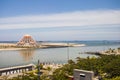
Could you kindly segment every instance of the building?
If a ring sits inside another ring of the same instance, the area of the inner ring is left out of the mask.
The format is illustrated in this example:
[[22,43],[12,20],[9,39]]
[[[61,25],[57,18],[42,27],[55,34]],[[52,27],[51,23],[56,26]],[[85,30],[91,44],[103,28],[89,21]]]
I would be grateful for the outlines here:
[[28,35],[24,35],[22,39],[17,43],[17,46],[30,47],[36,47],[37,45],[36,41],[31,37],[33,36],[31,36],[27,34]]
[[73,73],[74,80],[93,80],[94,76],[94,72],[92,71],[88,71],[84,70],[74,69],[74,75]]

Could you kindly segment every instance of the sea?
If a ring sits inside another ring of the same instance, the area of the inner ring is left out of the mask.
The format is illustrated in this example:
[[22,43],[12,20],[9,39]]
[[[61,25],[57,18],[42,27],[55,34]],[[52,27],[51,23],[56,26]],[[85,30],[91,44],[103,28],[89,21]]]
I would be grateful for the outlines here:
[[[73,59],[71,60],[76,60],[77,57],[85,58],[89,56],[90,57],[98,57],[97,55],[91,54],[87,54],[84,52],[95,52],[108,50],[110,48],[114,49],[119,48],[120,48],[120,41],[118,40],[111,40],[113,41],[104,40],[100,41],[96,40],[98,41],[94,40],[96,41],[90,40],[92,41],[47,41],[45,42],[61,43],[71,43],[84,44],[87,46],[77,47],[70,47],[54,48],[38,49],[34,49],[18,50],[1,50],[0,53],[0,68],[2,68],[16,66],[24,65],[29,64],[37,64],[38,60],[41,62],[39,63],[54,64],[52,63],[57,64],[64,64],[68,62],[68,60]],[[15,43],[18,41],[1,41],[0,43]],[[38,43],[39,43],[43,41],[38,41]]]

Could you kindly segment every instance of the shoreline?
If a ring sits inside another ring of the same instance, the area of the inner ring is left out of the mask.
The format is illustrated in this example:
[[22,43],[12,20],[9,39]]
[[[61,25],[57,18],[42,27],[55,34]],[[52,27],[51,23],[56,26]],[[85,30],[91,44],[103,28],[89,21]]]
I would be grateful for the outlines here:
[[81,44],[69,43],[70,44],[66,43],[41,43],[36,46],[37,47],[33,46],[28,45],[30,46],[23,46],[25,45],[21,46],[17,46],[16,44],[6,43],[0,43],[0,51],[11,50],[17,50],[30,49],[42,49],[51,48],[55,48],[68,47],[80,47],[87,46],[85,44]]
[[102,51],[96,52],[84,52],[87,54],[100,55],[120,55],[120,48],[119,47],[115,49],[108,48],[110,49]]
[[18,50],[23,50],[28,48],[1,48],[0,51],[7,51]]

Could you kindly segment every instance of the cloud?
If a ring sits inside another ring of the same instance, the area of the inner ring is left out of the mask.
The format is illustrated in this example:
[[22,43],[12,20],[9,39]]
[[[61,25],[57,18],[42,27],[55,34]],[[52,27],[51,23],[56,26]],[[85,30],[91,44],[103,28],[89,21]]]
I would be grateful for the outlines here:
[[77,11],[73,12],[59,13],[54,14],[38,15],[34,15],[24,16],[10,17],[4,18],[0,18],[0,27],[1,31],[3,29],[16,29],[33,28],[42,28],[59,27],[67,27],[74,26],[78,27],[85,26],[89,26],[87,27],[94,25],[120,25],[120,10],[94,10],[90,11],[90,10],[88,11]]
[[104,30],[103,31],[101,30],[102,31],[96,30],[97,31],[93,30],[83,30],[85,31],[81,30],[74,30],[76,31],[72,30],[68,30],[64,31],[58,31],[54,32],[56,31],[48,32],[50,31],[46,32],[32,32],[31,35],[37,40],[43,40],[41,41],[48,40],[58,40],[56,41],[61,40],[112,40],[117,39],[115,40],[120,39],[119,36],[120,32],[116,31],[116,32]]

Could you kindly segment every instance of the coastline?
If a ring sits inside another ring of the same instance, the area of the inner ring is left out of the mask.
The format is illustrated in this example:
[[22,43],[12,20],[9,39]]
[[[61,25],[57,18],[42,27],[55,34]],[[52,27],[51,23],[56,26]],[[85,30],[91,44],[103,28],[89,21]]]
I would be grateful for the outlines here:
[[96,52],[84,52],[87,54],[100,55],[120,55],[120,48],[119,47],[115,49],[108,48],[110,49],[102,51]]
[[23,46],[25,45],[21,46],[17,46],[16,44],[6,43],[0,43],[0,51],[11,50],[18,50],[29,49],[34,48],[32,49],[39,48],[43,48],[41,49],[48,48],[55,48],[68,47],[76,47],[80,46],[78,47],[87,46],[85,44],[81,44],[69,43],[41,43],[36,46],[37,47],[33,46],[25,46],[27,45]]
[[27,49],[29,48],[1,48],[0,51],[7,51],[18,50],[22,50]]

